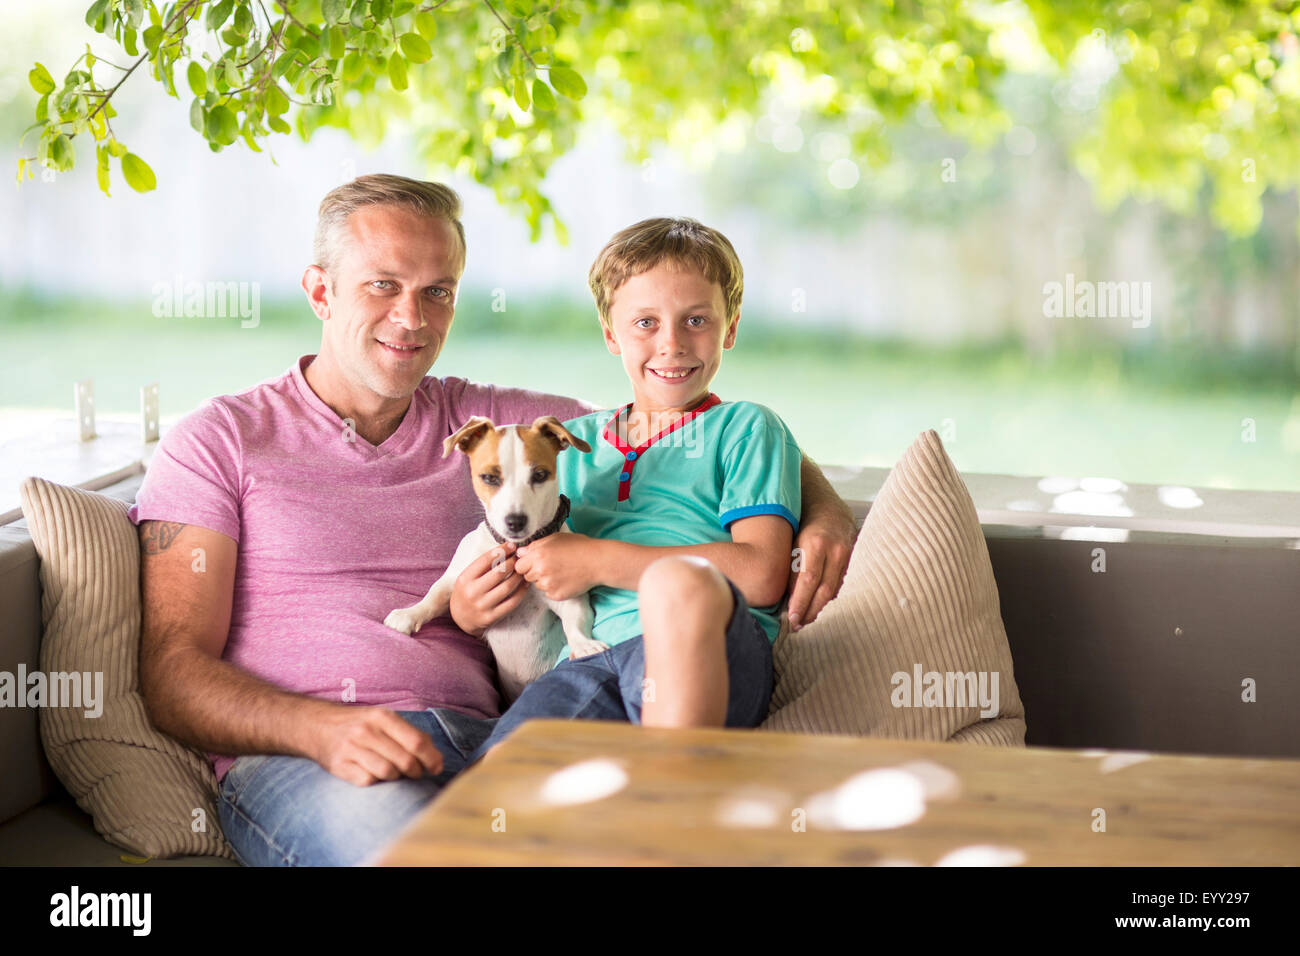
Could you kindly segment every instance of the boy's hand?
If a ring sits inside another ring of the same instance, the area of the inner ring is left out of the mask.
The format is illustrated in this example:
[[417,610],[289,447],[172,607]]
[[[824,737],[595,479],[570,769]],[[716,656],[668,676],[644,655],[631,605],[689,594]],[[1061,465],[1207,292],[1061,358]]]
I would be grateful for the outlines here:
[[[802,550],[802,562],[793,562],[789,580],[788,616],[792,632],[814,620],[829,601],[837,595],[842,584],[856,539],[856,526],[850,513],[847,520],[809,523],[801,527],[795,541],[796,549]],[[793,567],[801,565],[801,570],[796,572]]]
[[468,565],[457,578],[453,586],[450,607],[451,617],[464,632],[480,638],[487,628],[519,605],[527,594],[528,584],[516,571],[516,561],[513,544],[507,543],[493,548]]
[[515,570],[552,600],[564,600],[585,593],[597,583],[592,568],[594,554],[598,553],[599,540],[575,533],[554,533],[517,550]]

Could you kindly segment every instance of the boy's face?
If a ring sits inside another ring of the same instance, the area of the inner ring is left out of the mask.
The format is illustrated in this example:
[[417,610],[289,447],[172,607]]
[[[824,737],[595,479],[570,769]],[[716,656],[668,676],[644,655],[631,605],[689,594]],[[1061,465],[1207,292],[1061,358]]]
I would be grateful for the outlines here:
[[720,366],[722,350],[731,348],[735,341],[740,314],[728,323],[723,290],[693,268],[666,261],[629,279],[612,293],[608,326],[602,325],[606,345],[611,354],[620,355],[634,391],[634,410],[646,412],[686,409],[705,397]]

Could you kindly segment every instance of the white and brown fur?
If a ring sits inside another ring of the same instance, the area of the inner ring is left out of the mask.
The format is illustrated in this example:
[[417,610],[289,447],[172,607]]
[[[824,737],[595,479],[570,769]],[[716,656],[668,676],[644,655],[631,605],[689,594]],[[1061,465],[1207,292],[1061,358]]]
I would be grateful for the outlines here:
[[[456,448],[469,457],[474,489],[485,509],[485,520],[461,540],[448,568],[418,604],[390,612],[383,623],[403,633],[411,635],[431,619],[448,613],[453,586],[460,573],[483,553],[499,546],[488,529],[488,521],[506,540],[523,541],[553,520],[560,505],[556,468],[557,455],[569,445],[588,453],[591,445],[571,434],[554,416],[539,417],[530,425],[495,426],[487,417],[474,416],[444,442],[444,459]],[[574,658],[583,657],[607,649],[607,645],[591,638],[593,615],[586,593],[566,600],[551,600],[532,584],[518,607],[489,627],[484,635],[495,656],[501,688],[508,702],[515,700],[525,685],[551,669],[566,641]],[[562,524],[556,534],[570,531]],[[553,624],[558,617],[562,633]]]

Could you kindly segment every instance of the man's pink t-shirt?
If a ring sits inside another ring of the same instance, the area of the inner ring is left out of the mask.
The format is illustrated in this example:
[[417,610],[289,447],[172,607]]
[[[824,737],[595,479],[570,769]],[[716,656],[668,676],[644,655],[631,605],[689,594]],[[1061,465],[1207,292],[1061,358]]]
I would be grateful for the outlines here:
[[[214,397],[170,428],[159,443],[129,516],[135,524],[152,519],[196,525],[225,534],[239,544],[231,622],[223,659],[286,690],[330,700],[406,710],[445,707],[483,718],[500,714],[494,662],[487,644],[462,632],[448,616],[432,620],[411,637],[384,626],[387,613],[420,600],[447,567],[461,538],[482,520],[482,505],[472,491],[466,460],[459,452],[443,459],[443,441],[473,415],[487,416],[496,424],[528,423],[545,414],[565,420],[589,413],[594,407],[570,398],[446,377],[424,377],[395,433],[377,447],[356,434],[311,390],[302,371],[316,356],[304,355],[283,375],[236,394]],[[219,780],[235,758],[208,754]]]

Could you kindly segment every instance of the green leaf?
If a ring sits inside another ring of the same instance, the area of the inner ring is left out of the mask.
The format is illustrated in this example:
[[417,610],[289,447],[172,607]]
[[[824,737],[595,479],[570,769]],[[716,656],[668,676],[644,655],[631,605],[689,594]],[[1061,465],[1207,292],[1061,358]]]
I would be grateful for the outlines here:
[[136,39],[137,35],[135,29],[126,29],[123,35],[122,42],[124,48],[128,55],[133,57],[139,55],[139,51],[136,45]]
[[121,162],[123,175],[128,185],[137,192],[145,192],[153,190],[156,186],[156,176],[147,163],[134,154],[128,152],[122,158]]
[[433,14],[425,11],[415,13],[414,22],[415,27],[418,32],[425,40],[431,41],[437,36],[437,19]]
[[414,63],[423,63],[429,61],[433,55],[431,47],[428,41],[418,34],[409,32],[402,35],[399,39],[399,45],[404,57]]
[[278,133],[287,134],[291,132],[291,128],[287,122],[279,116],[271,116],[268,120],[268,125],[270,129]]
[[187,69],[187,78],[188,84],[196,97],[201,97],[207,92],[206,75],[204,68],[197,61],[191,61]]
[[532,12],[534,5],[532,0],[504,0],[503,6],[515,17],[523,18],[529,16]]
[[233,59],[226,59],[224,62],[224,78],[227,85],[230,89],[238,89],[241,85],[241,77]]
[[127,151],[125,146],[115,139],[108,143],[107,148],[110,155],[116,158],[119,158],[125,155]]
[[570,99],[580,100],[587,94],[587,86],[580,74],[570,68],[562,67],[553,67],[549,70],[548,79],[556,91]]
[[408,86],[407,69],[401,53],[395,52],[389,57],[388,66],[388,76],[394,89],[400,91],[406,90]]
[[241,6],[236,9],[233,24],[233,28],[240,36],[247,37],[252,31],[254,24],[254,20],[252,12],[250,8],[246,6]]
[[332,23],[337,23],[342,19],[347,7],[345,0],[322,0],[322,15],[327,22]]
[[198,133],[203,134],[206,126],[206,118],[202,100],[196,97],[192,102],[190,110],[190,125]]
[[109,6],[109,0],[97,0],[87,11],[85,17],[86,24],[92,28],[102,32],[102,28],[96,26],[96,22],[105,14]]
[[516,78],[513,82],[513,96],[516,103],[520,109],[526,111],[530,109],[531,101],[526,81],[521,78]]
[[344,58],[342,65],[342,76],[345,82],[355,82],[361,75],[364,69],[364,59],[358,52],[353,51]]
[[49,93],[42,96],[38,102],[35,112],[35,118],[38,123],[44,123],[48,121]]
[[286,112],[290,105],[288,97],[277,84],[272,84],[267,87],[265,102],[266,113],[271,116],[278,116]]
[[75,155],[70,138],[65,134],[59,134],[50,141],[49,154],[50,162],[53,168],[60,171],[72,168],[75,162]]
[[143,39],[146,49],[152,54],[156,54],[163,35],[163,28],[151,25],[143,32]]
[[107,152],[101,149],[99,155],[99,161],[97,165],[97,182],[102,192],[107,196],[111,196],[110,189],[110,177]]
[[346,34],[343,28],[338,26],[329,28],[328,36],[329,56],[332,59],[342,59],[346,54]]
[[220,104],[209,112],[207,118],[207,138],[222,145],[229,145],[233,144],[238,135],[238,121],[234,112],[228,107]]
[[219,1],[208,8],[205,23],[209,32],[214,32],[220,28],[229,17],[234,5],[234,0],[217,0]]
[[41,63],[36,63],[34,67],[28,74],[30,84],[37,93],[44,94],[52,92],[56,87],[50,72]]
[[531,89],[533,101],[536,107],[543,110],[554,110],[556,106],[556,101],[550,88],[540,79],[540,78],[534,80]]
[[127,17],[127,23],[132,30],[138,30],[143,20],[144,12],[143,0],[125,0],[125,6]]
[[370,7],[370,12],[375,21],[383,21],[389,18],[392,8],[392,4],[391,0],[372,0]]

